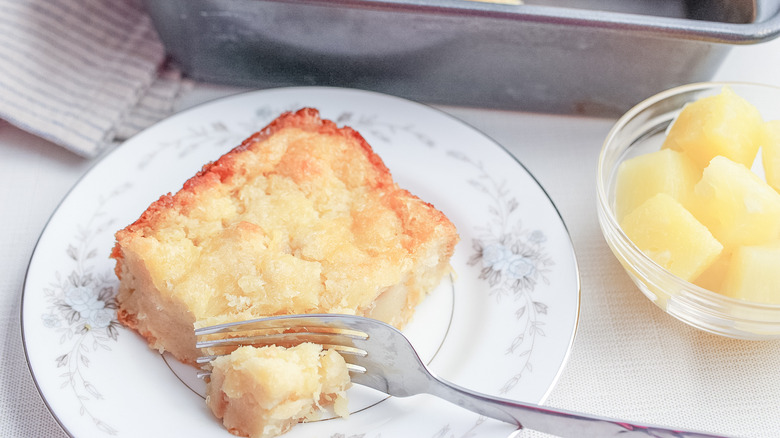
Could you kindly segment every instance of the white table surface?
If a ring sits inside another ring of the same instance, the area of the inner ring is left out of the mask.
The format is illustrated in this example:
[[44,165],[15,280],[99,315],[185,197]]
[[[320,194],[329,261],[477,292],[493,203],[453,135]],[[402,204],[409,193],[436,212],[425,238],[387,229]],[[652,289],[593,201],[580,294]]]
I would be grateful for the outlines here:
[[[738,341],[703,333],[674,320],[650,303],[632,284],[604,242],[596,218],[596,165],[601,142],[615,120],[454,107],[440,107],[495,139],[516,155],[540,182],[559,209],[571,233],[581,273],[581,314],[574,346],[565,369],[546,402],[552,406],[644,422],[661,423],[747,437],[780,437],[780,341],[766,342]],[[0,121],[0,270],[0,437],[65,437],[39,395],[26,365],[19,324],[20,300],[27,265],[37,239],[57,205],[77,179],[97,161],[85,159]],[[734,47],[714,79],[759,82],[780,86],[780,39],[757,45]],[[197,85],[194,90],[180,99],[179,108],[239,91],[231,88]],[[522,436],[541,436],[531,431]]]

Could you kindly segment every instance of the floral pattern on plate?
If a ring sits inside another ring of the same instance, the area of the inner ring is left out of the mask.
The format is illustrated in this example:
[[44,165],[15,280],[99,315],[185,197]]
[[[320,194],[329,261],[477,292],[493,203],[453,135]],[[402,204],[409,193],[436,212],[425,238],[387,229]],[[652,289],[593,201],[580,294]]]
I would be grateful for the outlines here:
[[[533,402],[542,402],[564,364],[575,332],[579,301],[579,280],[570,239],[552,202],[527,171],[492,141],[460,122],[426,106],[371,92],[326,88],[294,88],[262,91],[223,99],[174,116],[130,140],[93,168],[74,188],[49,221],[32,258],[23,297],[23,330],[28,359],[40,392],[64,429],[73,436],[91,436],[95,430],[111,435],[165,434],[163,424],[178,424],[186,430],[224,432],[203,410],[202,402],[183,386],[137,336],[121,327],[116,320],[116,282],[108,255],[113,244],[113,232],[131,221],[158,195],[176,189],[204,163],[214,159],[283,112],[306,105],[320,109],[324,117],[359,130],[384,160],[401,185],[445,211],[457,225],[463,239],[452,262],[457,272],[454,299],[432,297],[427,308],[419,310],[408,333],[417,346],[434,345],[437,350],[431,368],[454,382],[486,392]],[[328,421],[298,426],[288,436],[306,436],[311,433],[332,437],[381,436],[425,428],[430,436],[464,436],[511,428],[475,415],[453,415],[452,406],[430,400],[422,414],[419,400],[395,400],[362,410],[347,422]],[[121,416],[123,409],[141,406],[137,415],[150,419],[150,425]],[[442,340],[423,339],[438,327]],[[470,357],[463,358],[463,345],[470,345]],[[164,411],[173,402],[180,409]]]

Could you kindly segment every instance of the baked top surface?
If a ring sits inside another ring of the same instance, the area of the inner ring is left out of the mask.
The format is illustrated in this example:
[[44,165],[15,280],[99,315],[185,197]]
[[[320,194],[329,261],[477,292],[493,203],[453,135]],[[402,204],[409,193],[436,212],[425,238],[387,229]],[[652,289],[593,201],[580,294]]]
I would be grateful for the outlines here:
[[442,213],[395,184],[386,166],[357,132],[320,118],[316,110],[305,109],[283,115],[221,158],[205,167],[175,194],[166,194],[148,208],[135,223],[118,232],[115,256],[121,265],[123,253],[132,252],[144,260],[156,289],[182,299],[197,319],[248,312],[252,315],[322,312],[352,313],[371,304],[381,290],[404,281],[413,268],[433,267],[440,262],[438,249],[443,241],[450,255],[458,238],[454,226]]

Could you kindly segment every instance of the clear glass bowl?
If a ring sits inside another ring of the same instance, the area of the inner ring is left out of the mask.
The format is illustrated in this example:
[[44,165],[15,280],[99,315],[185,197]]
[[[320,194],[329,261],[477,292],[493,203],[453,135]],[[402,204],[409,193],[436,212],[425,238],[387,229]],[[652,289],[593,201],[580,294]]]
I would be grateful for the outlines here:
[[742,83],[697,83],[674,88],[658,94],[638,104],[619,119],[608,134],[599,157],[597,181],[598,217],[601,228],[607,242],[614,254],[641,291],[657,305],[671,315],[692,326],[713,333],[733,338],[757,340],[780,339],[780,306],[733,299],[690,283],[674,275],[656,263],[638,249],[620,228],[615,215],[615,175],[621,162],[637,155],[658,150],[662,143],[668,127],[685,104],[706,96],[718,94],[725,85],[758,108],[765,120],[780,119],[780,88],[763,85]]

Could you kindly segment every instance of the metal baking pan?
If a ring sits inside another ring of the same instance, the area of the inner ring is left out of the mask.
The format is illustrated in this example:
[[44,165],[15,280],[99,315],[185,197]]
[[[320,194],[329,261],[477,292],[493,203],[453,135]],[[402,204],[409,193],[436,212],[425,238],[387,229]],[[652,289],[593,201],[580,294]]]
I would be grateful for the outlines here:
[[732,46],[759,43],[776,37],[780,31],[780,0],[528,0],[519,5],[457,0],[146,0],[146,6],[169,53],[188,76],[199,80],[260,88],[293,85],[331,85],[373,90],[429,103],[610,116],[620,114],[645,97],[676,85],[710,79]]

